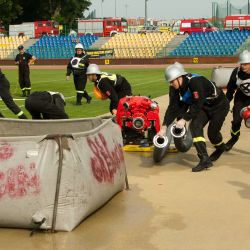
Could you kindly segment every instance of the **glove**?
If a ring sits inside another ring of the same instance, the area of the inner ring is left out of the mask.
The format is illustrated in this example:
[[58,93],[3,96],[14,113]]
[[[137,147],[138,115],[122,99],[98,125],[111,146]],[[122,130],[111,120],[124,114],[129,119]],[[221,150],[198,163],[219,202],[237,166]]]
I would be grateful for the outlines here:
[[18,117],[20,119],[28,119],[25,114],[23,114]]
[[69,81],[70,80],[70,76],[66,76],[66,80]]
[[167,128],[166,125],[163,125],[159,132],[156,134],[159,135],[161,137],[165,137],[166,136],[166,132]]
[[116,115],[112,115],[112,121],[115,123],[117,123],[116,119]]
[[176,124],[176,128],[179,129],[183,129],[186,123],[187,122],[183,119],[181,119],[177,121]]

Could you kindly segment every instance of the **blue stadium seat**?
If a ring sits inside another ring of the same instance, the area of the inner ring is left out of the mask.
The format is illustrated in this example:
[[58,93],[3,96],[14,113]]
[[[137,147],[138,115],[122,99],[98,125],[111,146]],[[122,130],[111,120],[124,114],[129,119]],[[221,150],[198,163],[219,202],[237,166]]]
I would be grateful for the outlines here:
[[74,47],[78,41],[82,42],[85,49],[88,49],[98,38],[97,36],[89,35],[87,36],[45,36],[39,39],[35,44],[28,48],[28,49],[32,54],[38,58],[44,59],[57,58],[68,58],[73,56],[74,54]]
[[234,55],[238,49],[242,44],[247,39],[250,33],[247,29],[243,31],[221,31],[205,33],[194,33],[187,37],[176,49],[172,51],[170,55],[175,56],[210,56],[208,55],[215,56],[225,56],[225,55],[229,56]]

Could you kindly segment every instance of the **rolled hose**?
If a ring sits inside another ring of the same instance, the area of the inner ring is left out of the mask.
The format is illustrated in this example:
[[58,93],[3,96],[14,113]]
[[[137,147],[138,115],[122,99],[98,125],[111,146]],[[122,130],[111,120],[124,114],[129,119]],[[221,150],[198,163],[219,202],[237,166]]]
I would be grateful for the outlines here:
[[163,148],[167,146],[169,141],[167,137],[166,136],[162,137],[158,135],[155,135],[153,139],[153,143],[155,147],[159,148]]
[[[176,147],[178,151],[182,152],[186,152],[192,147],[193,141],[192,135],[190,130],[188,127],[188,129],[184,127],[181,131],[176,131],[175,124],[171,127],[171,133],[174,139],[175,147]],[[173,130],[173,134],[172,132]]]
[[153,159],[155,163],[159,163],[164,157],[166,154],[171,142],[172,138],[172,136],[170,132],[170,127],[168,127],[166,132],[166,136],[165,137],[161,137],[157,135],[153,138],[154,149],[153,154]]
[[181,128],[177,128],[176,125],[177,124],[173,124],[170,129],[171,133],[174,138],[183,138],[181,137],[185,136],[186,132],[186,128],[185,127]]

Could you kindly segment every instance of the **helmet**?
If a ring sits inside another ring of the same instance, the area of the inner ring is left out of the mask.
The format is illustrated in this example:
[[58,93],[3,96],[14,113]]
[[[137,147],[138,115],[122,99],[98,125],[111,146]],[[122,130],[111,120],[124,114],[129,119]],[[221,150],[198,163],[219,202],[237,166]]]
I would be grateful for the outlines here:
[[19,45],[18,48],[18,50],[20,50],[24,49],[24,46],[23,45]]
[[181,63],[176,62],[172,65],[171,65],[165,69],[165,77],[168,82],[170,82],[174,80],[183,75],[185,75],[189,73],[185,72],[183,67]]
[[77,43],[75,47],[75,50],[80,49],[84,50],[84,48],[82,44],[81,43]]
[[108,96],[107,95],[102,93],[95,85],[93,91],[95,97],[98,99],[104,100],[108,98]]
[[89,66],[88,66],[86,74],[88,75],[95,74],[101,74],[101,72],[98,66],[99,65],[93,64],[89,64]]
[[248,50],[244,50],[241,54],[240,52],[239,59],[238,63],[240,64],[243,64],[250,63],[250,52]]

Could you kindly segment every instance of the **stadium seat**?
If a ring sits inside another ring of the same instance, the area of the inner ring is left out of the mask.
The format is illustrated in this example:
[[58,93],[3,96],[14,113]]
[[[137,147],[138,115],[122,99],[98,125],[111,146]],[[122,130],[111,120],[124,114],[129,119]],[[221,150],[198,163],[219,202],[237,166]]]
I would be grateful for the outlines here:
[[120,34],[113,37],[106,43],[102,45],[102,49],[114,49],[114,53],[116,58],[130,58],[128,57],[137,58],[142,58],[146,57],[150,58],[155,57],[158,52],[163,49],[163,47],[167,45],[170,40],[177,34],[170,32],[168,33],[149,33],[142,35],[143,34],[132,33]]
[[[77,43],[82,43],[84,47],[84,49],[88,49],[98,38],[98,37],[93,35],[89,35],[87,36],[45,36],[39,39],[35,44],[30,47],[29,47],[28,51],[33,52],[32,54],[38,58],[48,59],[53,58],[68,58],[74,55],[74,48]],[[44,53],[39,53],[38,51],[42,52]]]
[[[190,57],[191,56],[210,56],[208,55],[217,56],[232,56],[236,53],[239,48],[246,40],[249,36],[250,32],[245,30],[243,31],[222,31],[203,33],[194,33],[189,36],[176,48],[169,54],[172,56],[176,56],[178,53],[178,56],[187,56],[188,53]],[[189,47],[189,52],[185,51],[188,49]]]

